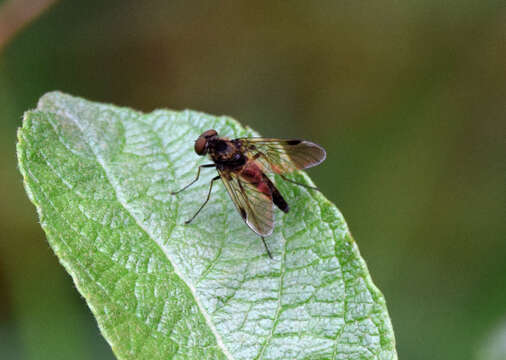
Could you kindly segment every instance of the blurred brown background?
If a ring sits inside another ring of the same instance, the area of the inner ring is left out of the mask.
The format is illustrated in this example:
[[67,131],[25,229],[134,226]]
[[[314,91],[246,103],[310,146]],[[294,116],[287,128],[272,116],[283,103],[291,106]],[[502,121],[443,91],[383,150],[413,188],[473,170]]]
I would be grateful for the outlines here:
[[[94,319],[45,240],[34,209],[25,195],[15,156],[16,131],[25,110],[35,107],[38,98],[45,92],[56,89],[93,100],[120,104],[148,112],[156,108],[191,109],[232,116],[270,137],[304,137],[321,143],[328,150],[328,161],[309,172],[321,189],[343,212],[367,262],[375,283],[384,292],[395,331],[400,359],[506,359],[506,254],[505,197],[506,43],[506,4],[502,1],[266,1],[111,1],[60,1],[23,28],[0,49],[0,358],[7,359],[113,359],[111,350],[99,334]],[[5,9],[6,1],[0,1],[0,9]]]

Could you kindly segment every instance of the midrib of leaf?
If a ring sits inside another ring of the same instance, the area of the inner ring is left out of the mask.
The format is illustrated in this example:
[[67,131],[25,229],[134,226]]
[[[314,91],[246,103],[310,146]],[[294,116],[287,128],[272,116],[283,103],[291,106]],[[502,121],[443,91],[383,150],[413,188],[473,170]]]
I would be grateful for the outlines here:
[[[109,168],[108,164],[111,160],[107,153],[105,158],[102,157],[101,152],[95,143],[88,141],[94,136],[87,136],[86,130],[86,126],[79,121],[72,112],[68,112],[64,109],[66,117],[79,129],[81,139],[85,142],[95,158],[96,163],[100,166],[107,180],[114,192],[116,200],[150,241],[156,243],[156,247],[160,249],[163,255],[171,266],[174,272],[186,286],[205,321],[209,329],[215,338],[217,345],[228,359],[233,359],[235,357],[224,342],[220,331],[215,325],[215,321],[220,319],[222,315],[221,309],[228,307],[225,311],[230,311],[229,301],[235,298],[237,291],[245,291],[242,285],[229,295],[221,305],[216,305],[212,314],[208,312],[206,307],[199,297],[203,295],[202,291],[209,289],[209,282],[212,283],[212,279],[201,286],[201,283],[212,273],[216,276],[214,269],[221,261],[223,247],[219,246],[219,250],[214,258],[200,275],[199,277],[192,279],[193,274],[189,273],[189,278],[185,274],[185,268],[180,268],[178,264],[178,253],[173,254],[174,250],[169,248],[164,242],[164,237],[156,236],[157,230],[156,226],[152,229],[142,219],[138,206],[136,211],[135,203],[130,202],[134,207],[129,206],[128,195],[125,195],[124,191],[128,192],[128,188],[124,190],[120,180],[122,174],[117,179],[114,174],[119,170],[116,168]],[[348,243],[348,236],[337,235],[347,233],[346,227],[344,223],[337,225],[335,219],[331,221],[320,219],[330,226],[333,241],[334,251],[333,256],[337,262],[338,267],[332,271],[339,271],[340,275],[336,278],[342,279],[344,288],[342,300],[344,307],[343,314],[335,314],[334,316],[343,316],[343,325],[335,333],[334,344],[329,355],[333,353],[333,358],[339,358],[338,349],[342,349],[343,344],[340,340],[345,332],[348,323],[362,320],[354,316],[352,308],[348,314],[348,297],[354,294],[361,295],[360,283],[356,283],[357,279],[362,278],[364,284],[373,300],[373,303],[365,303],[365,306],[370,306],[374,313],[365,314],[367,319],[370,315],[374,317],[380,316],[380,319],[371,320],[375,325],[378,331],[378,335],[372,334],[371,336],[378,336],[380,341],[384,345],[376,346],[376,352],[383,352],[383,358],[394,359],[395,353],[388,317],[385,319],[383,314],[378,315],[378,311],[386,313],[381,295],[369,278],[365,265],[358,255],[358,250],[352,241]],[[296,303],[287,303],[290,299],[290,292],[286,300],[283,295],[284,283],[284,278],[286,274],[287,249],[288,241],[292,243],[290,253],[292,262],[294,258],[294,249],[304,249],[305,247],[294,247],[293,243],[298,241],[296,232],[287,235],[284,218],[277,214],[276,216],[281,224],[278,223],[278,229],[281,229],[277,236],[273,237],[274,241],[281,244],[281,252],[274,261],[280,262],[279,277],[277,280],[278,288],[278,292],[276,310],[274,314],[273,321],[268,334],[263,340],[262,344],[257,353],[247,358],[253,358],[260,359],[264,357],[266,349],[270,347],[280,321],[281,309],[285,310],[292,306],[295,308],[302,306]],[[283,193],[292,192],[288,196],[292,199],[300,197],[314,201],[315,205],[320,212],[326,211],[325,216],[321,216],[340,218],[340,216],[332,205],[319,194],[293,189],[289,186],[280,184],[280,188]],[[128,121],[134,121],[143,125],[153,136],[157,142],[156,146],[159,146],[169,165],[168,173],[176,180],[175,163],[176,159],[172,159],[172,153],[169,149],[171,145],[179,143],[178,138],[171,139],[164,147],[159,133],[151,127],[154,123],[150,124],[143,121],[143,117],[133,116]],[[244,275],[256,274],[254,278],[261,278],[262,273],[250,272],[250,264],[248,259],[239,259],[236,261],[246,261],[246,266],[244,270]],[[204,130],[202,127],[189,117],[187,123],[192,129],[192,134]],[[186,239],[188,235],[184,230],[182,234],[175,234],[174,231],[179,225],[172,224],[169,228],[168,237],[181,236]],[[176,222],[181,224],[183,215],[179,210],[182,203],[181,201],[175,201]],[[252,302],[239,328],[242,329],[248,320],[252,309],[256,304]],[[56,124],[50,123],[53,130],[63,146],[67,147],[66,143],[60,138]],[[254,279],[243,276],[241,280],[234,279],[240,284],[244,284]],[[311,297],[303,301],[311,306],[310,300],[324,301],[314,298],[315,292]],[[251,236],[245,239],[245,245],[249,245],[255,238]],[[257,260],[265,256],[261,251],[253,258],[248,258]],[[232,209],[232,205],[228,201],[228,197],[224,200],[222,196],[220,201],[227,201],[223,203]],[[345,263],[342,263],[339,254],[345,251],[344,256]],[[194,169],[193,165],[186,164],[189,172]],[[57,175],[64,183],[65,181],[65,175]],[[276,335],[286,336],[286,329]],[[371,352],[367,358],[376,358],[378,354],[373,355]],[[348,283],[349,281],[353,281],[350,293]],[[237,131],[238,125],[234,123],[233,130]],[[283,321],[283,326],[286,328],[286,315]],[[66,95],[52,94],[50,96],[57,97]],[[276,347],[276,343],[279,343],[279,337],[272,346]],[[304,181],[309,181],[307,176],[303,175]],[[393,349],[389,357],[387,349]],[[293,276],[289,276],[288,281],[293,281]],[[289,284],[286,290],[293,291]],[[311,332],[307,332],[308,336],[315,336]],[[310,252],[310,244],[306,243],[307,248]],[[325,281],[318,286],[325,287]],[[257,336],[258,340],[263,336],[259,333]],[[183,181],[179,179],[177,183],[181,185]],[[231,224],[225,223],[224,229]],[[184,160],[177,158],[178,163]],[[315,225],[309,224],[304,225],[311,227]],[[224,236],[220,238],[221,242],[226,237]],[[351,265],[345,262],[352,260]],[[180,199],[188,199],[187,195]],[[361,305],[358,301],[354,306]],[[210,127],[209,123],[203,126]],[[271,262],[270,265],[275,265],[275,262]],[[268,279],[272,276],[267,273]],[[238,134],[235,135],[242,136],[246,134]],[[309,210],[302,208],[303,212]],[[292,264],[291,271],[295,269]],[[311,263],[309,269],[313,270]],[[223,330],[223,325],[218,324]],[[254,262],[252,266],[258,266]],[[223,269],[217,269],[217,271],[223,271]],[[325,261],[323,257],[319,260]],[[96,107],[96,104],[89,104]],[[224,217],[225,221],[227,221],[227,217]],[[302,267],[307,268],[307,264]],[[72,268],[69,264],[67,268]],[[300,213],[301,221],[303,218]],[[205,296],[202,300],[206,301]],[[181,227],[178,232],[181,233]],[[243,355],[238,358],[244,358]],[[225,331],[224,336],[228,333]],[[221,189],[222,193],[225,189]],[[228,246],[225,242],[224,246]],[[348,269],[346,273],[344,269]],[[196,289],[200,286],[200,290]],[[67,149],[72,152],[72,149]],[[215,197],[220,197],[215,194]],[[188,142],[186,138],[183,139]],[[350,271],[352,275],[350,278]],[[50,201],[49,197],[46,198]],[[228,341],[230,345],[230,339]]]
[[268,336],[265,340],[258,354],[255,358],[255,360],[261,359],[264,352],[272,338],[272,337],[277,326],[282,305],[281,304],[283,284],[283,279],[285,274],[286,254],[286,239],[282,236],[283,241],[281,261],[281,269],[279,285],[278,298],[278,304],[276,310],[272,327],[270,332]]
[[[174,271],[188,287],[201,313],[205,319],[207,324],[215,337],[218,345],[220,347],[227,359],[233,360],[234,359],[224,344],[220,335],[216,329],[207,312],[202,305],[191,282],[182,274],[176,263],[159,242],[155,240],[154,236],[150,231],[134,214],[132,210],[127,204],[121,190],[121,187],[111,173],[104,160],[97,152],[93,146],[87,141],[85,132],[79,122],[71,113],[65,111],[65,115],[77,126],[83,136],[83,140],[90,148],[95,157],[96,160],[103,170],[108,181],[115,193],[115,197],[128,214],[131,216],[139,227],[156,245],[162,251],[173,267]],[[173,164],[168,153],[164,153],[168,160],[169,164]],[[159,135],[153,132],[157,139]],[[51,123],[56,132],[55,125]],[[171,231],[169,235],[173,232]]]

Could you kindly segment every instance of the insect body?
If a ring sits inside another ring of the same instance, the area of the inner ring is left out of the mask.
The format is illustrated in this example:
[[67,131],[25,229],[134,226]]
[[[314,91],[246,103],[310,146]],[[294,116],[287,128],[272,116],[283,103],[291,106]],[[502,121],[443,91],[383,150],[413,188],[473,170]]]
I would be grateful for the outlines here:
[[284,174],[318,165],[326,158],[325,150],[320,146],[311,142],[297,139],[247,138],[230,139],[219,137],[215,130],[207,130],[199,136],[195,143],[194,150],[200,156],[209,155],[213,163],[199,166],[196,178],[186,186],[171,194],[176,194],[184,190],[197,181],[199,177],[201,168],[215,167],[219,174],[212,179],[206,200],[197,211],[186,223],[190,223],[199,213],[209,200],[214,181],[221,179],[241,217],[252,230],[261,237],[268,255],[272,258],[264,238],[272,233],[274,227],[273,204],[285,213],[289,212],[289,206],[279,191],[265,173],[273,172],[279,175],[285,180],[301,186],[317,190],[317,188],[296,182],[286,178]]

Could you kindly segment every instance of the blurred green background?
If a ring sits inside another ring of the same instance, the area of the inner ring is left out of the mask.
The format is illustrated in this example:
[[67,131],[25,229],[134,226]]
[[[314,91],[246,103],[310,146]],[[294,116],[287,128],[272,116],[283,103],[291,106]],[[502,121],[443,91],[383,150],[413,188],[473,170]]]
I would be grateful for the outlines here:
[[504,1],[293,1],[287,2],[265,1],[113,1],[60,1],[18,32],[0,51],[0,358],[5,359],[114,359],[111,350],[100,335],[93,317],[45,240],[34,209],[24,192],[15,154],[16,132],[25,110],[35,107],[41,94],[56,89],[93,100],[124,105],[148,112],[156,108],[191,109],[232,116],[270,137],[304,137],[322,144],[328,151],[327,162],[309,172],[324,194],[343,211],[377,286],[384,292],[396,335],[400,359],[506,359],[506,164],[506,5]]

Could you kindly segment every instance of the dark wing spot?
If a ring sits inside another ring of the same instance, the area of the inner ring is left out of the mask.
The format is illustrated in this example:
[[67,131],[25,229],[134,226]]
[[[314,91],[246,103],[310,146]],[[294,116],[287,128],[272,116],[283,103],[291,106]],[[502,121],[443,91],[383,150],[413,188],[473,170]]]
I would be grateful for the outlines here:
[[246,219],[246,213],[245,209],[241,207],[242,208],[239,208],[241,216],[243,219]]
[[289,145],[297,145],[301,143],[303,141],[299,140],[288,140],[287,143]]

